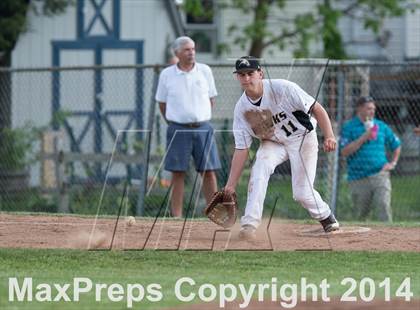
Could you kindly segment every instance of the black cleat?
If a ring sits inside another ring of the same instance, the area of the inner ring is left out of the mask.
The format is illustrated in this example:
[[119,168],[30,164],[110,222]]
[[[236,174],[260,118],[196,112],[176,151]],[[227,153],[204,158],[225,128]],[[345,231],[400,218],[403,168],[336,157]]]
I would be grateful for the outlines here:
[[332,213],[325,219],[320,221],[320,222],[323,227],[324,231],[327,233],[339,230],[339,224],[334,215]]

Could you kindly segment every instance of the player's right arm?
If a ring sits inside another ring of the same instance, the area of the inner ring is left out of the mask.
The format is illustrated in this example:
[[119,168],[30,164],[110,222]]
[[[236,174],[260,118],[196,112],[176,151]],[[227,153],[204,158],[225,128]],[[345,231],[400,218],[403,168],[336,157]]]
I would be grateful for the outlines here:
[[224,188],[227,192],[231,193],[235,192],[235,190],[241,176],[245,163],[248,158],[249,149],[252,143],[252,138],[247,128],[247,124],[244,118],[243,112],[241,108],[240,101],[235,105],[233,124],[233,132],[235,143],[235,148],[234,153],[232,158],[231,167],[229,175],[228,180]]
[[357,139],[349,143],[342,148],[341,153],[342,155],[346,157],[351,155],[358,151],[363,145],[366,141],[368,141],[371,135],[371,129],[367,129],[366,132]]
[[159,108],[162,116],[165,120],[167,123],[166,114],[166,102],[158,102],[159,104]]
[[249,152],[248,148],[244,149],[235,149],[232,160],[231,165],[231,167],[228,180],[225,187],[224,186],[225,191],[230,192],[235,192],[235,190],[243,170],[245,164],[248,158],[248,152]]
[[167,76],[168,68],[165,68],[160,74],[157,88],[155,96],[155,100],[158,102],[160,111],[165,121],[167,121],[166,116],[166,104],[168,97]]

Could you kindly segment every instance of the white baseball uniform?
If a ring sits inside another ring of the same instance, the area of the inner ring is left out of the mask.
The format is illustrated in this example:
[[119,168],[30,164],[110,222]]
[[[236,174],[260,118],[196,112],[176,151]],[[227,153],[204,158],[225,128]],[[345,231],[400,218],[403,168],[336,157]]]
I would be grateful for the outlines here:
[[[252,102],[244,92],[235,106],[233,126],[236,149],[248,149],[252,143],[252,137],[258,138],[251,126],[247,121],[244,115],[248,110],[271,111],[274,127],[271,137],[261,141],[251,173],[248,190],[248,195],[245,213],[241,220],[241,225],[251,225],[257,228],[262,220],[263,205],[270,176],[278,165],[289,159],[291,167],[293,198],[304,206],[315,220],[322,220],[328,217],[331,212],[329,206],[324,202],[319,194],[313,187],[316,171],[318,151],[318,143],[316,133],[316,119],[309,114],[315,99],[309,95],[295,83],[277,78],[276,80],[263,80],[263,95],[258,102]],[[303,136],[306,130],[311,130],[306,135],[301,150],[299,151]]]

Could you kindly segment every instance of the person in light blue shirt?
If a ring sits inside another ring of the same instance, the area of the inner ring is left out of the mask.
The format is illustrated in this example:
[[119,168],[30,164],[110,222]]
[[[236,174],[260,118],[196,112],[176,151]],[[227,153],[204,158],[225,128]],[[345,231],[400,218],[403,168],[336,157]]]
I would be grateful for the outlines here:
[[[380,220],[385,221],[392,222],[391,197],[391,190],[390,171],[394,169],[398,161],[401,149],[401,143],[399,139],[385,122],[374,118],[376,107],[373,97],[367,96],[359,98],[356,104],[356,116],[345,123],[342,130],[340,146],[342,155],[346,157],[347,162],[348,178],[349,184],[354,205],[359,211],[359,219],[364,220],[374,208],[378,210]],[[391,160],[387,159],[387,150],[392,153]]]

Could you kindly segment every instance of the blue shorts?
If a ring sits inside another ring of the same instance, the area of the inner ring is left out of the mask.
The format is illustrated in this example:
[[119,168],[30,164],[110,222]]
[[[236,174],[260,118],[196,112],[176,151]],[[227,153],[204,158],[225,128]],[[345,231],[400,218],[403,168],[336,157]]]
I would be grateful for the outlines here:
[[209,170],[217,170],[221,168],[218,152],[213,133],[214,131],[212,127],[208,122],[204,122],[198,127],[192,128],[178,124],[170,123],[167,130],[167,153],[165,159],[165,170],[172,171],[187,171],[189,167],[190,156],[192,155],[195,165],[197,171],[201,172]]

